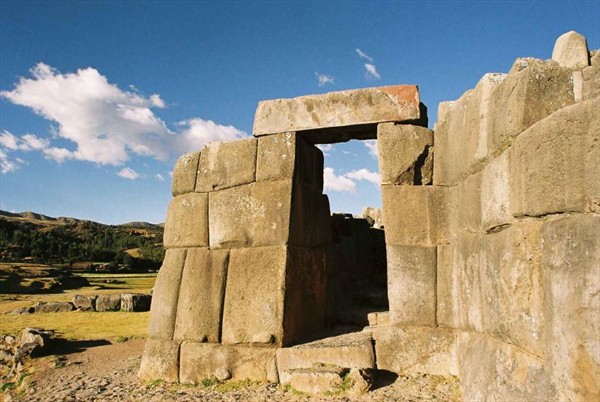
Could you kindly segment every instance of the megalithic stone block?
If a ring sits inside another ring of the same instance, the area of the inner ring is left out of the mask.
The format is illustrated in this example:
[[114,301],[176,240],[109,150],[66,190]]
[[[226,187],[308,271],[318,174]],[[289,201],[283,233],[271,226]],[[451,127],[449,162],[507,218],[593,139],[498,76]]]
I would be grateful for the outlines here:
[[172,198],[168,208],[163,241],[165,248],[182,247],[208,247],[208,194],[204,193],[187,193]]
[[[295,131],[371,125],[383,122],[411,122],[421,120],[420,101],[418,87],[413,85],[392,86],[335,92],[319,95],[302,96],[297,98],[260,101],[255,116],[253,135],[257,136]],[[349,139],[342,134],[338,137],[328,138],[315,133],[308,140],[315,143],[344,141]],[[371,130],[373,140],[375,132]]]
[[585,68],[582,72],[582,100],[588,100],[600,96],[600,51],[594,51],[591,60],[591,65]]
[[200,155],[200,152],[194,152],[182,156],[177,160],[173,171],[172,192],[173,196],[187,193],[195,191],[196,179],[198,172],[198,167]]
[[171,340],[173,339],[178,300],[182,274],[186,255],[186,249],[167,249],[164,260],[157,277],[153,293],[151,306],[148,332],[150,337]]
[[223,320],[222,344],[258,343],[282,344],[283,334],[284,296],[287,259],[287,246],[272,246],[267,247],[232,249],[230,253]]
[[228,258],[229,254],[228,250],[210,250],[206,248],[192,248],[187,251],[187,255],[183,271],[178,301],[174,339],[201,342],[220,342],[220,323],[222,315],[222,307],[225,289]]
[[169,340],[153,338],[147,338],[138,375],[141,380],[150,381],[160,379],[170,382],[179,382],[179,356],[180,342]]
[[589,65],[589,56],[586,38],[573,30],[562,35],[556,40],[552,55],[552,59],[564,67],[567,67],[573,69],[583,69]]
[[254,181],[256,176],[256,164],[257,140],[253,138],[224,142],[214,142],[206,144],[203,148],[200,156],[196,186],[196,192],[207,192],[236,186]]
[[388,123],[378,124],[377,140],[381,179],[381,184],[416,185],[431,184],[433,171],[433,132],[427,128],[411,125]]

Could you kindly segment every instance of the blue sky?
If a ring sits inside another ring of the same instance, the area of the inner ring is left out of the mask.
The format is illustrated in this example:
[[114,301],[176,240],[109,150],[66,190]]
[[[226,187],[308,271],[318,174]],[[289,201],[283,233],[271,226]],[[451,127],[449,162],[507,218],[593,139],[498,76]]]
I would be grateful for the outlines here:
[[[590,50],[600,48],[600,1],[525,1],[283,2],[71,2],[0,1],[0,92],[0,210],[19,211],[31,210],[53,216],[70,216],[114,224],[132,221],[163,222],[170,195],[170,173],[177,155],[198,149],[207,141],[241,138],[251,133],[257,101],[379,85],[417,84],[429,109],[430,127],[435,122],[438,102],[456,99],[488,72],[506,72],[518,56],[550,58],[556,37],[572,29],[586,36]],[[379,166],[369,143],[354,141],[325,149],[327,190],[333,210],[358,213],[363,207],[381,205],[376,174]]]

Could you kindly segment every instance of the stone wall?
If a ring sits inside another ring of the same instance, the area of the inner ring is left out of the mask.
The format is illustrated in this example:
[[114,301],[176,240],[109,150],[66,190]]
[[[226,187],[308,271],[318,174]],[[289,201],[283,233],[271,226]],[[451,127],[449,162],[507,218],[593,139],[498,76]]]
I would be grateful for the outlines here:
[[[569,32],[558,40],[552,60],[518,59],[507,74],[487,74],[457,101],[441,103],[435,133],[433,186],[426,187],[382,185],[388,245],[388,266],[391,318],[396,325],[418,324],[451,330],[456,334],[453,369],[461,380],[464,400],[598,400],[600,396],[600,302],[598,298],[600,278],[600,140],[599,56],[594,52],[590,60],[584,38]],[[416,214],[398,207],[407,203]]]

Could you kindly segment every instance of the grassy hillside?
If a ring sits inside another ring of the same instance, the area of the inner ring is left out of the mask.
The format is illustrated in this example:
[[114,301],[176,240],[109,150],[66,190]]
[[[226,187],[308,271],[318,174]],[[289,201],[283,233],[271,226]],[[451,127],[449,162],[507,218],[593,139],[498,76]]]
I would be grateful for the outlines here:
[[18,213],[18,214],[0,211],[0,261],[9,262],[21,262],[25,261],[48,264],[63,264],[73,267],[89,267],[93,261],[92,267],[101,267],[110,269],[125,268],[138,271],[158,268],[164,256],[162,245],[163,226],[142,222],[136,222],[120,225],[106,225],[90,221],[62,217],[56,218],[30,212]]

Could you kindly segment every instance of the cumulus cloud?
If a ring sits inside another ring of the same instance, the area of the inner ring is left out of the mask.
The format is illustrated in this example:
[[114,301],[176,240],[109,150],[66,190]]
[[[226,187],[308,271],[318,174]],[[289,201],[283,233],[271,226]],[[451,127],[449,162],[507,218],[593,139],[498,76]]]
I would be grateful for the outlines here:
[[329,156],[330,151],[333,149],[333,144],[317,144],[316,146],[322,151],[325,156]]
[[336,175],[334,169],[329,167],[324,167],[324,191],[343,192],[347,192],[356,193],[356,183],[351,179],[342,175]]
[[357,47],[356,52],[360,58],[362,58],[372,63],[374,62],[374,59],[360,49],[358,48]]
[[377,140],[364,140],[366,141],[362,141],[362,143],[368,150],[370,154],[371,155],[376,158],[378,157],[378,149]]
[[345,174],[344,176],[351,179],[358,180],[363,180],[371,182],[371,183],[379,185],[381,181],[379,173],[373,172],[363,168],[358,170],[351,171]]
[[5,155],[9,152],[39,150],[46,158],[61,162],[67,160],[77,160],[109,165],[124,165],[132,154],[151,157],[160,160],[166,160],[191,149],[199,149],[205,142],[229,140],[244,137],[245,133],[231,126],[223,126],[208,120],[192,118],[178,124],[176,130],[170,130],[165,122],[154,114],[153,109],[166,108],[166,103],[157,93],[145,98],[133,85],[128,92],[109,82],[107,78],[91,67],[64,74],[43,63],[39,63],[30,70],[32,78],[19,78],[13,90],[0,92],[1,96],[13,103],[30,108],[37,114],[56,124],[55,136],[70,141],[70,145],[59,147],[50,140],[29,134],[18,137],[5,131],[0,136],[0,144]]
[[133,180],[137,179],[141,177],[136,171],[128,167],[126,167],[122,169],[116,174],[119,176],[126,179]]
[[334,77],[329,75],[324,74],[320,74],[317,72],[315,72],[315,76],[317,77],[318,82],[318,86],[321,87],[327,84],[334,84]]
[[4,174],[18,170],[22,165],[26,163],[25,161],[19,158],[10,158],[8,154],[4,149],[0,148],[0,172]]

